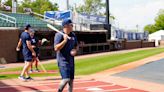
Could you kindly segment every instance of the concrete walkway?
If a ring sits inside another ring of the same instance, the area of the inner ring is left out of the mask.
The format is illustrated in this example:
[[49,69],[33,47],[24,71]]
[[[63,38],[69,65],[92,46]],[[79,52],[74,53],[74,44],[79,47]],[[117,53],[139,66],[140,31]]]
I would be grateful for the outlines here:
[[126,86],[129,87],[140,89],[151,92],[164,92],[164,84],[157,83],[146,81],[140,80],[129,78],[117,76],[113,76],[113,75],[118,73],[127,71],[143,65],[151,62],[155,62],[159,60],[164,59],[164,53],[163,53],[153,56],[140,60],[119,66],[111,69],[100,72],[89,76],[85,76],[84,79],[94,79],[102,81],[107,82],[113,83]]

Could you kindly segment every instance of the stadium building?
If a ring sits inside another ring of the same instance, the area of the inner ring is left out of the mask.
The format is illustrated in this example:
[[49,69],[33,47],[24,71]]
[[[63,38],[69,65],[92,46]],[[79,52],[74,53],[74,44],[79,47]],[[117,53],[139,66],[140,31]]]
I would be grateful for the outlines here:
[[34,30],[36,31],[35,34],[39,39],[42,42],[40,48],[40,54],[39,58],[42,59],[48,59],[56,57],[53,48],[54,37],[56,32],[52,30],[47,27],[47,23],[48,24],[54,25],[53,26],[58,29],[62,29],[61,28],[60,24],[63,18],[72,18],[72,19],[74,23],[74,31],[77,36],[79,44],[79,50],[78,55],[89,54],[94,53],[111,51],[129,49],[140,48],[149,47],[153,47],[155,46],[154,42],[149,42],[147,36],[148,38],[148,33],[144,32],[130,32],[117,28],[114,24],[114,20],[111,19],[111,30],[110,34],[111,34],[110,40],[108,36],[109,32],[107,30],[106,17],[94,15],[90,15],[83,13],[84,14],[79,14],[75,12],[69,11],[45,11],[45,14],[43,15],[34,12],[29,8],[25,8],[26,13],[16,13],[16,9],[13,3],[14,8],[12,8],[12,12],[0,11],[0,58],[4,58],[8,63],[13,62],[20,61],[22,60],[22,56],[21,52],[16,52],[15,49],[17,45],[18,40],[21,33],[24,29],[24,27],[27,23],[31,25]]

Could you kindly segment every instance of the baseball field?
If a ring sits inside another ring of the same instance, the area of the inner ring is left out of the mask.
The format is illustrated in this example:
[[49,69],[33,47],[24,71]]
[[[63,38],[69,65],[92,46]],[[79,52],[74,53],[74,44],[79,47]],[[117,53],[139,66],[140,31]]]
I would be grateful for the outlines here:
[[[112,54],[98,55],[95,54],[93,57],[89,57],[78,59],[76,59],[75,66],[76,68],[75,73],[76,71],[76,75],[87,75],[96,73],[109,69],[116,67],[120,65],[126,64],[132,62],[151,56],[164,52],[164,48],[150,48],[152,49],[141,50],[129,52],[119,53],[120,52]],[[19,66],[19,67],[3,69],[0,70],[0,79],[6,79],[17,78],[19,75],[20,74],[15,72],[21,71],[21,70],[23,66]],[[51,63],[43,64],[47,71],[56,71],[52,73],[36,73],[32,74],[32,77],[50,76],[57,76],[59,75],[57,66],[56,62],[55,58],[53,63]]]

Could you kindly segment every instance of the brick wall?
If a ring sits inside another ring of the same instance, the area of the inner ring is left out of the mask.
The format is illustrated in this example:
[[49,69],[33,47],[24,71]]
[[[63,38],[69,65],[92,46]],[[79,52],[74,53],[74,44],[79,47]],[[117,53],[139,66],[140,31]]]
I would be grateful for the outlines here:
[[142,48],[140,39],[139,41],[127,41],[126,44],[126,49],[131,49],[138,48]]
[[15,48],[16,48],[19,37],[19,33],[18,29],[12,28],[4,28],[2,29],[1,27],[0,32],[0,58],[6,58],[4,59],[8,62],[6,63],[16,62],[17,60],[17,54],[15,50]]

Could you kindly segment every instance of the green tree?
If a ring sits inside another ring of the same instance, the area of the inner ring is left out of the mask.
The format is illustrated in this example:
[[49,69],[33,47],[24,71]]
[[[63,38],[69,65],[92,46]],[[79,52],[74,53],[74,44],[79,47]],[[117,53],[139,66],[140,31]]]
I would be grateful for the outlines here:
[[1,4],[1,0],[0,1],[0,10],[2,10]]
[[48,0],[36,0],[32,2],[29,0],[24,0],[21,4],[19,8],[21,9],[18,11],[23,11],[23,8],[27,7],[25,8],[31,8],[33,12],[38,12],[36,13],[44,14],[45,11],[53,11],[58,10],[58,4],[56,3],[52,4],[54,3],[52,3]]
[[[12,0],[5,0],[5,2],[3,4],[7,6],[10,6],[12,9]],[[7,10],[3,8],[2,8],[2,10]],[[1,0],[1,1],[2,1],[3,0]]]
[[76,8],[77,12],[82,13],[84,12],[88,14],[99,15],[103,15],[104,14],[103,9],[104,7],[105,9],[105,3],[102,2],[102,0],[84,0],[84,5],[82,5]]
[[151,33],[155,32],[159,30],[164,30],[164,10],[161,9],[158,14],[159,15],[155,18],[155,22],[156,23],[147,25],[144,27],[144,31],[149,31],[147,32]]
[[8,6],[11,6],[12,8],[12,0],[7,0],[4,4]]
[[155,18],[155,25],[158,31],[159,30],[164,30],[164,10],[160,10],[158,14],[158,17]]
[[144,31],[148,31],[150,34],[157,31],[157,29],[155,25],[150,24],[148,26],[147,24],[144,28]]
[[22,9],[27,8],[31,8],[33,6],[31,4],[33,3],[29,1],[31,0],[23,0],[20,5],[19,4],[17,10],[18,8],[18,12],[24,12],[24,10]]

